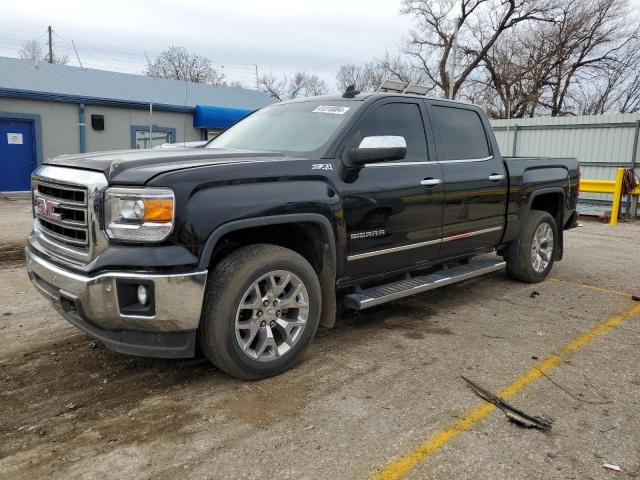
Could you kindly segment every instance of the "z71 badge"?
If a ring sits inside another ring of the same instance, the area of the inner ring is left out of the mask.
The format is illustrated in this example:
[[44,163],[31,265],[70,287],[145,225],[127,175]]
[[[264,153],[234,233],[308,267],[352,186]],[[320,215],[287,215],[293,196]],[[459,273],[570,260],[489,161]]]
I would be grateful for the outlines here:
[[312,170],[333,170],[332,164],[313,164],[312,166]]
[[352,233],[350,234],[350,238],[351,240],[368,238],[376,238],[381,237],[385,235],[386,231],[385,229],[380,229],[376,230],[368,231]]

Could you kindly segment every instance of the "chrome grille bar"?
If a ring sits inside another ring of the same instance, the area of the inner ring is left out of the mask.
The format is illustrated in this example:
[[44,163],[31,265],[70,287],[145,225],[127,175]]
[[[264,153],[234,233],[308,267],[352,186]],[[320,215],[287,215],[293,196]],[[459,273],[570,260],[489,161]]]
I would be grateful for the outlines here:
[[28,240],[31,247],[51,257],[78,265],[86,265],[108,247],[108,240],[102,229],[100,218],[102,195],[109,183],[103,173],[91,170],[45,165],[39,167],[32,176],[32,190],[34,206],[34,229]]
[[87,189],[74,185],[70,185],[60,182],[43,181],[34,177],[33,189],[34,212],[38,228],[50,240],[85,250],[89,247],[89,241],[87,197]]

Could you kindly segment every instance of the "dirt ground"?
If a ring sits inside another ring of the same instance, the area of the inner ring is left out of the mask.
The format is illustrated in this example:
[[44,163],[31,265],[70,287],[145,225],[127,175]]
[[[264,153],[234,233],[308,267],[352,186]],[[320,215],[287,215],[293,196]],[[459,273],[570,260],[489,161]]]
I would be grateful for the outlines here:
[[24,255],[24,245],[26,237],[32,228],[33,224],[30,198],[24,194],[2,194],[0,197],[0,218],[5,219],[10,219],[10,221],[5,223],[0,231],[0,268],[6,268],[18,266],[23,263]]
[[[260,383],[234,380],[202,360],[173,361],[136,358],[115,354],[65,322],[31,286],[21,264],[0,263],[0,478],[21,479],[48,478],[180,478],[207,479],[229,478],[364,479],[376,476],[387,464],[408,455],[449,423],[460,419],[481,402],[460,378],[461,374],[494,391],[502,389],[547,357],[601,322],[637,306],[630,294],[640,294],[639,222],[613,228],[592,222],[567,233],[565,259],[554,267],[550,279],[536,286],[513,282],[501,273],[420,295],[367,311],[340,314],[336,329],[320,331],[302,363],[292,371]],[[601,465],[608,463],[620,466],[619,478],[640,477],[640,315],[634,315],[584,346],[508,400],[520,410],[554,420],[550,433],[515,426],[496,410],[416,463],[405,475],[416,479],[603,479],[611,476]],[[30,220],[22,219],[1,236],[0,251],[8,251],[29,228]],[[0,213],[22,217],[28,209],[19,201],[8,206],[0,201]]]

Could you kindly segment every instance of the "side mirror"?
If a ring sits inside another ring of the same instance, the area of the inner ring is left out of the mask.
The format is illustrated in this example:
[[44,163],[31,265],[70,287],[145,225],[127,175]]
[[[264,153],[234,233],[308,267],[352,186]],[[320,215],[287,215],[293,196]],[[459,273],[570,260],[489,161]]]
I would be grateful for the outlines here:
[[361,166],[368,163],[376,163],[404,159],[406,155],[406,142],[404,137],[400,136],[369,136],[362,139],[358,147],[349,149],[347,157],[349,165],[354,167]]

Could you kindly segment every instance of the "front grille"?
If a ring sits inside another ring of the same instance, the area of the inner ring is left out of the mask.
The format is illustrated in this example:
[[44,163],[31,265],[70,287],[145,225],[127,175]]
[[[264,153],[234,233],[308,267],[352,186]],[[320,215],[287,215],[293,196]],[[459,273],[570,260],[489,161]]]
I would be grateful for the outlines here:
[[42,234],[49,240],[69,246],[75,249],[87,250],[89,245],[88,213],[87,200],[87,188],[59,183],[45,182],[35,179],[33,189],[34,211],[38,227]]

